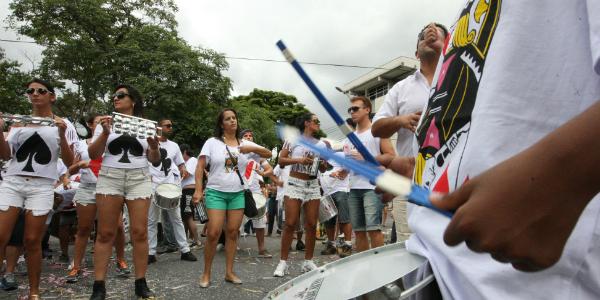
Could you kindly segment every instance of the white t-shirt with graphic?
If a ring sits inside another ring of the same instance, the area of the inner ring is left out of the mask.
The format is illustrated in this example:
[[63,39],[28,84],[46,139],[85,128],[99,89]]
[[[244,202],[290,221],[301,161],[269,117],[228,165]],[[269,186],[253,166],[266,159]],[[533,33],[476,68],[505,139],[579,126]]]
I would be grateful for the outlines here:
[[[405,115],[422,111],[427,102],[429,95],[430,87],[427,80],[418,69],[415,73],[407,77],[394,85],[387,94],[382,105],[377,112],[373,120],[374,123],[381,119],[398,116]],[[414,135],[409,129],[400,128],[397,133],[396,152],[401,156],[415,156],[415,152],[413,148]]]
[[[241,185],[240,180],[234,168],[236,166],[241,170],[245,170],[248,161],[253,160],[259,160],[260,156],[254,153],[242,154],[239,151],[239,147],[235,147],[227,146],[234,160],[237,160],[237,163],[231,159],[227,151],[226,146],[222,141],[213,137],[206,141],[200,153],[199,157],[206,156],[206,163],[210,164],[210,168],[206,187],[215,190],[223,192],[238,192],[243,190],[243,185]],[[240,145],[258,146],[257,144],[248,141],[242,140]]]
[[[287,141],[283,144],[283,149],[287,149],[289,152],[289,158],[301,158],[308,157],[313,158],[313,163],[309,165],[299,164],[294,164],[290,165],[290,171],[305,174],[311,176],[316,177],[319,171],[319,166],[320,158],[318,154],[312,151],[304,145],[300,144],[292,144]],[[325,143],[315,138],[311,138],[310,141],[317,146],[325,149],[326,147]]]
[[178,144],[170,140],[165,141],[160,141],[159,144],[160,160],[157,164],[148,162],[149,170],[152,177],[152,182],[155,184],[161,184],[165,183],[178,184],[180,183],[180,174],[178,166],[185,163]]
[[183,187],[187,185],[190,185],[195,184],[195,172],[198,161],[196,157],[190,157],[185,163],[185,167],[189,175],[189,176],[182,180],[181,182],[181,186]]
[[[360,133],[356,131],[355,134],[368,151],[375,157],[381,154],[381,139],[373,136],[370,129],[364,131]],[[368,179],[360,175],[358,175],[353,172],[349,173],[350,181],[349,179],[350,189],[375,189],[375,185],[371,184]],[[350,141],[346,139],[343,147],[345,155],[350,158],[352,153],[357,150],[354,146]]]
[[[416,183],[438,192],[446,193],[454,190],[465,182],[529,147],[597,102],[600,98],[600,2],[589,0],[555,1],[479,1],[468,2],[451,31],[450,41],[436,72],[435,88],[417,132],[419,147],[414,179]],[[408,223],[414,233],[406,244],[409,251],[427,256],[445,299],[598,299],[600,292],[600,196],[596,195],[582,213],[565,246],[561,259],[552,267],[540,272],[528,273],[514,270],[511,265],[494,261],[489,254],[478,254],[471,251],[463,243],[453,248],[444,244],[443,235],[449,221],[447,217],[423,207],[410,207]],[[584,154],[599,149],[581,149]]]
[[[121,169],[129,169],[144,168],[148,167],[148,162],[146,154],[148,147],[147,140],[121,134],[116,134],[111,131],[107,140],[106,147],[103,158],[102,166],[104,166]],[[103,133],[103,126],[96,126],[92,139],[92,143]]]

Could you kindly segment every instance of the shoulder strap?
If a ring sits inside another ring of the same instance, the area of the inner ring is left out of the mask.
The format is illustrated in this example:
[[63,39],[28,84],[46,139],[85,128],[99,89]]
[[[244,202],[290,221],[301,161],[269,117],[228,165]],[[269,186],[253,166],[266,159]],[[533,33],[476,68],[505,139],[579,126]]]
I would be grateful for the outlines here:
[[233,163],[235,160],[236,164],[236,167],[234,168],[240,180],[241,185],[245,187],[244,182],[241,175],[239,171],[239,166],[238,161],[234,159],[230,151],[229,150],[227,145],[225,145],[229,156]]

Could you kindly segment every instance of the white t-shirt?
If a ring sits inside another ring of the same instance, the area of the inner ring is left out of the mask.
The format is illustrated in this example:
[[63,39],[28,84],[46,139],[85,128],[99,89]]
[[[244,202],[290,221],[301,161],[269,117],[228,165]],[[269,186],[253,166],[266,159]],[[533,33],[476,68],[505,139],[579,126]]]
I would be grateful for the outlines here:
[[[318,173],[319,169],[319,163],[320,159],[318,154],[312,151],[308,148],[301,144],[292,144],[286,141],[283,146],[284,149],[288,149],[290,158],[299,158],[308,157],[313,158],[313,162],[311,165],[297,164],[291,164],[291,172],[296,172],[316,177]],[[318,147],[326,148],[325,143],[321,141],[311,137],[310,141]]]
[[[103,158],[102,166],[104,166],[121,169],[128,169],[145,168],[148,166],[148,162],[146,152],[148,148],[148,144],[146,139],[141,139],[127,135],[117,134],[111,131],[107,140],[106,147]],[[102,134],[103,130],[102,126],[96,126],[92,139],[92,143],[94,141]]]
[[152,177],[152,182],[156,184],[161,184],[165,183],[178,184],[180,183],[180,174],[178,166],[185,163],[178,144],[170,140],[164,141],[166,142],[160,141],[159,143],[160,161],[156,164],[148,162],[150,173]]
[[190,157],[185,163],[185,167],[189,175],[189,176],[181,181],[181,186],[183,187],[187,185],[195,184],[195,172],[198,161],[196,157]]
[[274,169],[273,171],[274,175],[284,184],[281,186],[277,185],[277,191],[276,200],[281,201],[284,197],[285,189],[285,185],[287,181],[289,176],[290,170],[289,166],[287,166],[283,168],[281,168],[279,164],[277,164]]
[[[324,195],[329,195],[333,194],[337,192],[349,192],[349,176],[347,176],[342,180],[334,177],[330,177],[331,173],[343,170],[343,168],[332,160],[328,163],[332,165],[332,169],[320,174],[319,179],[320,184],[322,189],[323,189]],[[338,152],[334,154],[344,158],[344,153]]]
[[[199,157],[206,156],[206,164],[210,164],[210,168],[206,187],[215,190],[223,192],[238,192],[243,190],[240,180],[234,168],[236,166],[241,170],[245,170],[247,163],[251,160],[256,160],[260,159],[259,155],[253,153],[245,154],[241,154],[238,147],[227,146],[234,159],[238,161],[237,165],[231,160],[224,143],[220,140],[213,137],[206,141],[201,151]],[[259,146],[257,144],[248,141],[242,140],[241,145]]]
[[[377,122],[380,119],[414,113],[422,111],[427,102],[430,90],[427,80],[418,69],[416,72],[397,83],[391,88],[386,96],[382,105],[379,109],[374,118],[373,123]],[[401,156],[415,156],[416,152],[413,148],[414,135],[409,129],[400,128],[397,133],[396,152]]]
[[[417,137],[420,146],[414,182],[439,192],[452,191],[469,179],[524,150],[600,100],[600,1],[573,0],[569,1],[475,1],[463,7],[472,12],[461,12],[458,23],[452,29],[450,48],[445,50],[444,62],[438,63],[437,82]],[[565,246],[561,259],[552,267],[540,272],[530,273],[515,271],[511,265],[498,263],[487,254],[478,254],[471,251],[463,243],[453,248],[443,243],[443,234],[449,222],[448,218],[427,208],[411,206],[408,223],[414,233],[407,243],[408,250],[428,257],[444,298],[451,299],[598,299],[600,292],[600,196],[596,195],[583,212]],[[582,156],[588,151],[598,151],[598,149],[582,149]],[[458,46],[468,42],[466,47]]]
[[[373,136],[370,129],[359,133],[355,130],[355,134],[368,151],[375,157],[381,154],[381,139]],[[368,179],[360,175],[358,175],[353,172],[349,174],[350,179],[349,183],[350,185],[350,189],[375,189],[375,185],[371,184]],[[354,146],[350,141],[346,139],[343,146],[345,155],[350,157],[352,152],[356,150]]]
[[264,179],[259,175],[257,171],[264,170],[264,165],[269,163],[265,159],[261,159],[260,164],[255,161],[253,163],[249,162],[246,167],[246,169],[243,175],[246,182],[249,182],[249,189],[254,193],[263,193],[260,186],[260,182],[264,182]]
[[[89,156],[88,147],[87,141],[81,140],[77,142],[75,149],[76,153],[80,156],[80,161],[89,161],[91,160]],[[81,168],[79,172],[80,176],[80,183],[90,183],[92,184],[97,183],[97,178],[90,168]]]

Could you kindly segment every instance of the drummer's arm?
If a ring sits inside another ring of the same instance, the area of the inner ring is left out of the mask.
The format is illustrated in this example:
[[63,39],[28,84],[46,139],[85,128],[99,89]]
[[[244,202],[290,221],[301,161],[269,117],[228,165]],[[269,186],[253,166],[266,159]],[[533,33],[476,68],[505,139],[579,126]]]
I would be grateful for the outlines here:
[[180,171],[181,178],[185,179],[186,178],[190,175],[189,174],[185,166],[185,163],[181,163],[183,164],[178,165],[179,173]]
[[201,156],[198,158],[198,162],[195,171],[195,190],[193,198],[194,203],[198,203],[203,193],[203,182],[204,172],[206,164],[206,156]]
[[285,148],[281,150],[278,162],[281,167],[285,167],[285,166],[294,164],[299,163],[300,163],[301,159],[297,159],[291,158],[289,156],[290,153],[288,149]]

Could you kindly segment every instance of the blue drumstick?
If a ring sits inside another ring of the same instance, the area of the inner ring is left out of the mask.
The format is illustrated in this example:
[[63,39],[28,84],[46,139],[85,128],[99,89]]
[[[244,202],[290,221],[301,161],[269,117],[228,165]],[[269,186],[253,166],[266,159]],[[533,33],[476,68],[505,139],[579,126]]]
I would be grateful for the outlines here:
[[301,78],[306,84],[336,123],[338,127],[354,146],[359,153],[368,161],[378,166],[379,164],[374,157],[366,148],[329,102],[310,78],[284,44],[282,40],[278,40],[277,45],[287,60],[293,67]]
[[432,205],[429,199],[430,191],[427,189],[414,184],[409,178],[397,174],[390,170],[381,170],[376,166],[368,162],[361,162],[336,155],[334,152],[327,149],[318,147],[303,137],[297,129],[289,126],[280,127],[279,132],[281,136],[292,143],[300,143],[318,154],[322,158],[326,160],[332,160],[344,167],[368,179],[384,190],[393,194],[407,197],[408,201],[417,205],[427,207],[451,218],[454,213],[447,211],[443,211]]

